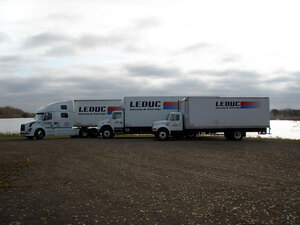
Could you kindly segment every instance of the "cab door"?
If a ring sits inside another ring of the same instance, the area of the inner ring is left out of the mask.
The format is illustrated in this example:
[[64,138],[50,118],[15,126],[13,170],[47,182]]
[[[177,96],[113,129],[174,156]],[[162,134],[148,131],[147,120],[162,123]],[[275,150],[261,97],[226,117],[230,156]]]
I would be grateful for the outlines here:
[[55,136],[59,136],[60,134],[60,129],[61,123],[60,119],[59,114],[58,112],[54,112],[52,113],[53,115],[53,126],[52,124],[53,130],[53,135]]
[[[46,112],[43,120],[43,124],[45,128],[46,134],[47,136],[51,136],[55,135],[55,134],[58,130],[58,129],[55,128],[59,127],[58,126],[56,122],[55,123],[56,119],[56,114],[52,112]],[[57,130],[56,131],[55,133],[55,129]]]
[[182,123],[182,117],[180,113],[172,113],[170,116],[170,127],[171,131],[182,131],[183,128]]
[[72,122],[71,113],[69,112],[60,112],[59,115],[60,119],[59,130],[59,135],[73,135],[74,131],[72,127]]
[[123,112],[121,111],[115,111],[114,113],[113,111],[112,120],[111,118],[112,124],[112,125],[115,131],[119,130],[123,128]]

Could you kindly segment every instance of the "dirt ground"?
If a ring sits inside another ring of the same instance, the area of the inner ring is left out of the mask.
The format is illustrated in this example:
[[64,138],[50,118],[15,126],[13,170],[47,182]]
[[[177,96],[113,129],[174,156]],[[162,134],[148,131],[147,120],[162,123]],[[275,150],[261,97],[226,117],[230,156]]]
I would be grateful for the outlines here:
[[0,139],[0,224],[173,224],[300,224],[300,141],[292,141],[257,139],[245,139],[239,142],[227,141],[221,137],[200,137],[193,140],[184,139],[180,140],[172,139],[163,142],[150,138],[115,138],[110,140],[100,139],[76,139],[66,138],[38,140],[12,139]]

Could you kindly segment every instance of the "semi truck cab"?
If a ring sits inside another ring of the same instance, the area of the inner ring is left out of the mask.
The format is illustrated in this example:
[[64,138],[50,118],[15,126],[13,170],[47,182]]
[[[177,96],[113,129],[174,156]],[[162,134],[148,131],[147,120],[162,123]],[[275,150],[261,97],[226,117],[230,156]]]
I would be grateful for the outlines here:
[[72,127],[74,126],[73,119],[73,106],[72,101],[65,101],[67,102],[62,102],[51,104],[45,107],[39,109],[36,114],[34,120],[21,125],[20,135],[29,138],[27,139],[32,139],[35,137],[38,139],[43,139],[45,135],[49,136],[70,135],[76,135],[76,131]]

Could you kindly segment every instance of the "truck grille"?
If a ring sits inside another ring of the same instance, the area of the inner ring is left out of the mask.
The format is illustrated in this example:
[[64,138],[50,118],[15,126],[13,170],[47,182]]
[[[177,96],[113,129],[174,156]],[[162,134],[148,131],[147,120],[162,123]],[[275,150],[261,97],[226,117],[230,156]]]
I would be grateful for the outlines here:
[[21,126],[21,131],[25,131],[25,125],[23,123]]

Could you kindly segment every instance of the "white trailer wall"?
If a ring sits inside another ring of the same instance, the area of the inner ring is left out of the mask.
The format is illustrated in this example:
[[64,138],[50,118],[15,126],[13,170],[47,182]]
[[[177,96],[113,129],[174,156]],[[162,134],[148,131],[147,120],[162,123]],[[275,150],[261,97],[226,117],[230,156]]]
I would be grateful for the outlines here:
[[269,109],[269,98],[256,98],[234,97],[189,97],[180,103],[182,105],[181,109],[185,117],[185,121],[184,125],[186,129],[217,128],[262,128],[269,127],[270,116]]
[[178,111],[178,102],[184,98],[184,96],[176,96],[172,97],[164,96],[151,96],[149,97],[124,97],[125,119],[125,127],[152,127],[152,122],[159,120],[164,120],[169,112]]
[[97,125],[99,121],[111,118],[111,115],[112,111],[117,111],[115,110],[121,111],[122,109],[122,101],[121,99],[117,99],[115,100],[74,100],[74,122],[75,126],[82,127],[97,127]]

